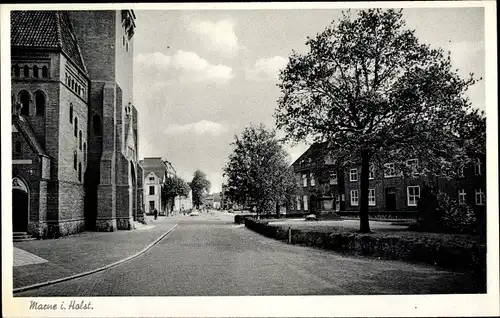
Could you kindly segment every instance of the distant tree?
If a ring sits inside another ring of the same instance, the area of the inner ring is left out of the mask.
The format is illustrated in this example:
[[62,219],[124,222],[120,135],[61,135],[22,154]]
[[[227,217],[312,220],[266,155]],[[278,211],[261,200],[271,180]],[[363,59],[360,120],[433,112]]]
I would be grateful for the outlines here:
[[294,192],[296,182],[293,174],[289,166],[288,155],[276,137],[275,131],[268,131],[264,125],[246,127],[241,136],[235,136],[235,140],[232,144],[234,148],[224,169],[224,174],[227,180],[228,192],[230,199],[240,204],[254,203],[258,213],[270,213],[276,209],[277,205],[284,205]]
[[209,193],[211,186],[210,181],[206,178],[206,174],[200,170],[196,170],[193,176],[193,178],[189,185],[192,191],[192,198],[194,206],[198,209],[203,202],[202,200],[204,196]]
[[345,12],[338,23],[334,22],[314,38],[308,38],[306,43],[311,51],[305,54],[292,53],[285,69],[280,72],[280,82],[281,95],[275,115],[278,128],[285,130],[287,139],[297,141],[311,139],[317,142],[328,141],[330,154],[340,166],[351,163],[361,164],[360,190],[360,232],[370,232],[368,216],[368,189],[370,164],[375,162],[380,164],[389,160],[398,161],[403,168],[405,159],[418,158],[428,171],[452,177],[460,164],[467,162],[466,148],[460,136],[459,129],[470,113],[471,105],[464,93],[476,81],[472,74],[464,80],[451,65],[450,52],[446,55],[442,49],[433,49],[428,45],[419,43],[414,31],[406,29],[401,10],[370,9],[361,12],[353,19]]
[[[189,193],[189,187],[187,183],[181,178],[175,175],[174,176],[166,178],[164,183],[162,186],[162,191],[161,193],[163,202],[172,202],[178,196],[187,196]],[[173,209],[173,204],[171,207],[171,212]]]

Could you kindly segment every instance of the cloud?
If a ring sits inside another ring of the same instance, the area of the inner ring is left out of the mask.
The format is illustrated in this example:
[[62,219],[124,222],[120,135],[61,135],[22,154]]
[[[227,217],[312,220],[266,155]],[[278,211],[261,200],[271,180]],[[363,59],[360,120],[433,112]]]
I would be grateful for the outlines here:
[[199,122],[182,125],[176,124],[171,124],[165,129],[166,133],[171,134],[175,134],[194,133],[198,135],[205,135],[207,134],[216,136],[228,131],[228,127],[222,124],[211,121],[205,120],[200,120]]
[[218,52],[227,57],[233,57],[241,47],[234,30],[234,22],[227,20],[221,20],[214,22],[203,20],[196,20],[194,21],[190,21],[188,25],[188,30],[198,35],[200,39],[208,49]]
[[151,76],[155,78],[155,82],[168,83],[167,77],[173,75],[178,78],[181,82],[206,82],[225,83],[233,78],[232,68],[225,65],[215,65],[200,57],[197,53],[179,50],[171,57],[160,52],[144,54],[140,54],[135,58],[136,68],[142,75]]
[[260,80],[272,80],[276,81],[278,79],[279,71],[284,68],[287,64],[287,59],[281,56],[275,56],[268,58],[259,58],[255,63],[252,68],[246,70],[246,75],[247,79],[259,81]]

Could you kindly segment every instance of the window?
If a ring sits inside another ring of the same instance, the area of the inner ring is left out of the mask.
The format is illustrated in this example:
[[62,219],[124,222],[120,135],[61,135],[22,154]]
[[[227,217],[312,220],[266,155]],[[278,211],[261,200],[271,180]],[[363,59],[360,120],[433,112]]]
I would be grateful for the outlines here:
[[154,186],[150,186],[149,189],[149,195],[154,195],[155,193],[155,187]]
[[83,150],[84,162],[86,165],[87,157],[87,148],[86,143],[83,143]]
[[123,46],[125,46],[125,36],[123,36],[122,39]]
[[307,195],[304,195],[303,197],[304,211],[308,211],[308,199]]
[[296,196],[296,210],[300,210],[301,209],[301,205],[300,198],[299,196]]
[[465,189],[460,189],[458,193],[458,198],[459,204],[466,204],[466,194]]
[[476,189],[475,192],[475,197],[476,205],[477,205],[481,206],[485,204],[485,194],[482,189]]
[[353,206],[358,206],[359,202],[358,190],[351,190],[350,193],[350,204]]
[[375,177],[375,171],[374,166],[370,166],[369,169],[369,180],[373,180]]
[[78,119],[76,116],[74,119],[74,136],[77,137],[79,136],[77,134],[78,130]]
[[82,150],[82,132],[80,129],[79,134],[79,149]]
[[22,150],[21,142],[17,141],[16,143],[15,141],[15,152],[18,154],[20,154]]
[[96,113],[93,117],[93,131],[95,135],[101,135],[101,120],[99,115],[97,114]]
[[414,175],[418,174],[418,159],[411,159],[407,160],[406,164],[409,169],[411,174]]
[[350,181],[353,182],[358,181],[358,177],[357,168],[353,169],[350,169]]
[[14,76],[16,77],[20,77],[20,69],[18,65],[16,65],[18,64],[14,65]]
[[45,97],[43,93],[39,92],[38,92],[36,93],[35,94],[36,113],[37,116],[44,116],[45,108]]
[[368,189],[368,205],[371,206],[375,206],[376,204],[375,189]]
[[42,76],[43,78],[47,78],[48,76],[48,70],[47,66],[43,66],[42,69]]
[[150,211],[154,209],[155,207],[155,201],[149,201],[149,209]]
[[69,116],[70,116],[69,119],[70,123],[73,123],[73,107],[72,103],[70,103]]
[[74,170],[77,170],[77,152],[75,149],[74,153],[73,164]]
[[337,173],[335,172],[331,172],[330,175],[330,185],[334,185],[338,184],[337,175]]
[[37,65],[33,66],[33,76],[36,78],[40,77],[39,76],[39,69]]
[[482,167],[481,160],[479,159],[477,159],[475,163],[474,168],[475,175],[482,175]]
[[418,186],[408,186],[407,189],[407,202],[408,206],[417,206],[417,202],[420,197],[420,187]]
[[315,186],[315,182],[314,175],[313,173],[310,173],[310,182],[311,186]]
[[126,51],[128,52],[129,49],[128,42],[126,44]]
[[28,92],[26,91],[22,91],[20,95],[20,99],[22,107],[21,110],[21,115],[25,116],[29,116],[29,112],[30,96]]
[[308,175],[304,174],[302,176],[303,187],[307,187],[307,176]]
[[154,181],[155,178],[153,177],[149,177],[149,181]]
[[82,177],[82,166],[81,162],[79,163],[78,164],[78,179],[81,183]]
[[394,177],[396,176],[396,172],[395,168],[394,163],[387,163],[385,164],[384,165],[384,176],[385,178]]
[[29,77],[29,67],[25,65],[23,71],[24,71],[23,73],[24,77]]
[[73,79],[71,79],[71,89],[74,90],[75,88],[75,83]]

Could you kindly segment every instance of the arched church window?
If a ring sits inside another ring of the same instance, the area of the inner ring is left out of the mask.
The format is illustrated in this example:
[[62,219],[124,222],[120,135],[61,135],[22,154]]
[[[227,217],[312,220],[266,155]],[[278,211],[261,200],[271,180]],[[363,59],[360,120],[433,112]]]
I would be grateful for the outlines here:
[[79,118],[75,117],[74,122],[74,136],[77,137],[79,136],[77,134],[78,130],[78,119]]
[[39,77],[39,69],[37,65],[34,65],[33,68],[33,76],[37,78]]
[[96,113],[93,117],[93,129],[94,135],[98,136],[101,135],[102,131],[101,126],[101,119],[99,115],[97,114]]
[[20,75],[20,69],[18,65],[16,65],[18,64],[14,65],[14,75],[15,77],[19,77]]
[[69,115],[69,119],[70,123],[73,123],[73,106],[71,102],[70,104]]
[[47,78],[48,76],[48,70],[47,66],[43,66],[42,69],[42,76],[43,78]]
[[21,143],[20,141],[16,141],[15,146],[15,152],[18,154],[20,154],[22,150]]
[[78,179],[81,183],[82,177],[82,166],[81,162],[79,163],[78,164]]
[[79,149],[82,150],[82,132],[80,129],[79,134]]
[[29,116],[30,96],[28,92],[26,91],[22,91],[20,94],[20,101],[22,106],[21,111],[21,115],[25,116]]
[[86,165],[87,157],[87,148],[86,143],[83,143],[83,155],[84,159],[83,161]]
[[24,67],[24,77],[29,77],[29,68],[26,64]]
[[35,95],[36,113],[37,116],[44,116],[45,112],[45,106],[46,102],[45,99],[45,95],[41,92],[36,92]]
[[73,164],[74,170],[77,170],[77,152],[75,149],[74,153]]

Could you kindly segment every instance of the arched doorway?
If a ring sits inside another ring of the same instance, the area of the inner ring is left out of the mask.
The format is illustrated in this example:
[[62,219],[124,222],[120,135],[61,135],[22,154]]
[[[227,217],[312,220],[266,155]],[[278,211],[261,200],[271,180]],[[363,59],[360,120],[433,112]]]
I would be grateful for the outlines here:
[[13,178],[12,185],[12,210],[13,232],[27,232],[28,228],[29,214],[29,197],[28,188],[26,184],[21,179],[17,178]]

